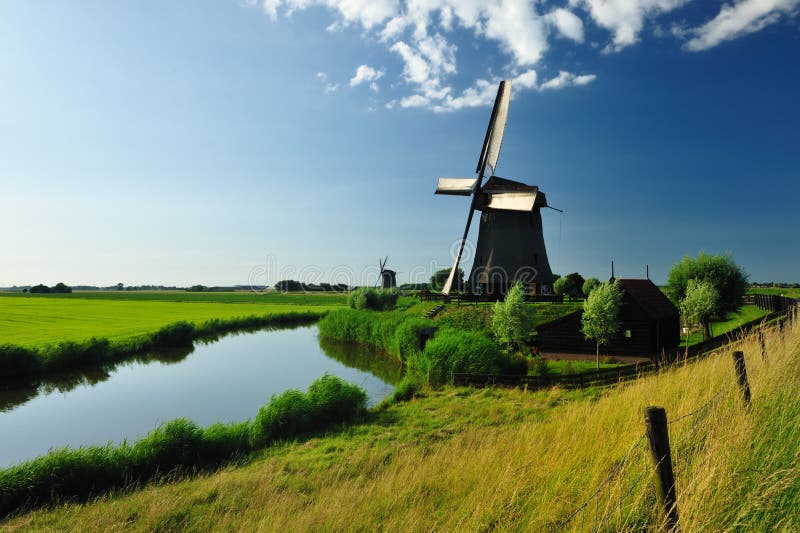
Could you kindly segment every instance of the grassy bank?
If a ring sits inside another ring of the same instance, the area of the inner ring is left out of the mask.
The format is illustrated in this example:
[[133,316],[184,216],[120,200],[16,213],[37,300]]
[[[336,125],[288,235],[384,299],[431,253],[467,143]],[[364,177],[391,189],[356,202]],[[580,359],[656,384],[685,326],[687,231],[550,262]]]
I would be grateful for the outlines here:
[[306,393],[290,390],[272,397],[269,403],[260,409],[254,420],[235,424],[216,424],[206,428],[200,428],[186,419],[178,419],[164,424],[133,444],[56,450],[43,457],[0,471],[0,517],[28,508],[55,502],[83,500],[111,489],[214,468],[228,461],[279,441],[309,434],[343,422],[350,422],[365,411],[367,396],[363,390],[332,376],[326,375],[311,384]]
[[420,350],[420,332],[437,324],[433,320],[416,317],[404,311],[390,311],[380,312],[365,310],[346,309],[333,311],[319,322],[319,333],[321,338],[351,342],[372,346],[393,355],[406,366],[408,373],[418,380],[431,384],[449,383],[453,372],[494,373],[526,373],[527,369],[526,361],[507,355],[496,342],[480,332],[445,326],[440,327],[433,338]]
[[[342,297],[291,295],[258,295],[244,292],[245,302],[223,303],[227,300],[185,300],[171,301],[151,300],[149,296],[166,297],[160,293],[119,293],[120,299],[107,299],[118,295],[113,293],[99,296],[93,293],[76,293],[72,295],[20,295],[10,296],[6,293],[0,299],[0,344],[13,344],[30,348],[63,341],[82,341],[92,337],[107,339],[111,341],[123,340],[154,332],[167,325],[182,321],[198,324],[214,319],[227,320],[248,316],[260,316],[293,312],[308,312],[319,314],[345,305],[346,299]],[[237,293],[171,293],[177,298],[201,297],[240,298]],[[95,296],[91,300],[83,295]]]
[[77,341],[66,341],[34,347],[0,343],[0,379],[7,380],[43,376],[75,369],[96,367],[113,363],[146,351],[190,346],[195,339],[212,337],[236,330],[308,324],[318,321],[322,314],[309,312],[301,313],[290,312],[260,316],[250,316],[208,320],[200,323],[178,322],[162,327],[157,331],[113,341],[106,338],[93,338]]
[[[185,529],[252,530],[552,530],[588,499],[587,510],[566,526],[567,531],[581,531],[593,528],[594,514],[614,510],[602,530],[654,528],[653,484],[643,434],[642,408],[649,405],[664,406],[670,422],[682,530],[794,531],[800,529],[800,474],[797,443],[800,439],[800,328],[795,324],[781,337],[775,331],[767,334],[768,361],[761,361],[759,344],[751,339],[743,343],[753,395],[752,409],[743,409],[733,374],[730,352],[721,351],[702,361],[603,391],[542,391],[530,394],[517,390],[443,388],[373,412],[369,422],[350,427],[342,433],[266,448],[252,463],[181,481],[152,485],[132,493],[105,496],[89,504],[69,504],[20,516],[1,524],[12,531],[25,529],[77,531]],[[589,498],[611,472],[616,472],[595,502]]]

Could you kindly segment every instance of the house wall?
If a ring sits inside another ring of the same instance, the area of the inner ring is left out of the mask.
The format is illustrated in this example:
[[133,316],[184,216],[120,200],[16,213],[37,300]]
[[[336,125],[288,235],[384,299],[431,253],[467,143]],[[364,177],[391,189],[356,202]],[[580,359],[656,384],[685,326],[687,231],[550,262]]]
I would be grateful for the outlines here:
[[[629,317],[623,320],[620,334],[607,345],[601,347],[601,354],[608,354],[614,356],[640,356],[649,357],[661,352],[658,340],[667,352],[678,346],[679,334],[678,318],[662,320],[660,323],[652,320],[634,320]],[[595,354],[595,341],[586,340],[581,330],[581,321],[582,311],[578,311],[539,329],[538,342],[540,350],[544,353],[576,353]],[[630,336],[625,335],[629,332]]]

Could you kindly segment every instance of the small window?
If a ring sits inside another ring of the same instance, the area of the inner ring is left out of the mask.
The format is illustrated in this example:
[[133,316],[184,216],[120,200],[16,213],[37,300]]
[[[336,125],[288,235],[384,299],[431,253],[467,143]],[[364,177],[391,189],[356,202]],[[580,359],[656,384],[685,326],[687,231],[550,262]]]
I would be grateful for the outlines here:
[[629,339],[632,337],[632,333],[630,329],[624,331],[624,337]]

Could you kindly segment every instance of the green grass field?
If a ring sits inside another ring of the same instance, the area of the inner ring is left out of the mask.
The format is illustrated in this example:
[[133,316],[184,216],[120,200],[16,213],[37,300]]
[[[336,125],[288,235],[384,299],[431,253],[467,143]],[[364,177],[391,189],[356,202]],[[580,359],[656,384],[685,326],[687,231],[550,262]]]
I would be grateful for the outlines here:
[[17,293],[0,293],[0,344],[13,344],[30,347],[70,340],[76,341],[94,337],[119,340],[154,331],[168,324],[180,321],[199,323],[206,320],[305,311],[319,312],[345,306],[346,299],[344,295],[225,293],[145,292],[86,292],[69,295],[24,295]]
[[[765,316],[769,314],[768,311],[763,310],[753,305],[746,305],[741,307],[738,311],[729,315],[726,320],[712,322],[712,336],[720,336],[736,328],[741,325]],[[693,331],[689,336],[689,345],[697,344],[702,341],[702,331]],[[686,346],[686,336],[682,334],[681,346]]]
[[790,288],[768,287],[753,287],[747,290],[748,294],[760,294],[777,295],[781,295],[792,298],[800,299],[800,288]]

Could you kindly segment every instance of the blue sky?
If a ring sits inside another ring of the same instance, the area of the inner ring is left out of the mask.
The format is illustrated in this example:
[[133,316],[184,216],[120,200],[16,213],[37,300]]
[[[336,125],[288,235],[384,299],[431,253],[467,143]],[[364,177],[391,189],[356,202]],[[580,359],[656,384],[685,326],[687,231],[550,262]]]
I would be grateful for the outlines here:
[[687,252],[730,252],[755,280],[800,281],[800,106],[800,0],[563,0],[558,2],[430,0],[334,0],[66,2],[7,0],[0,7],[0,223],[4,229],[0,285],[66,282],[70,284],[243,284],[289,277],[320,281],[372,277],[379,257],[387,255],[401,282],[449,265],[451,244],[460,236],[467,213],[466,198],[433,196],[437,176],[472,176],[498,79],[514,79],[514,96],[497,174],[539,185],[564,216],[548,210],[542,216],[553,271],[606,278],[613,258],[620,276],[641,277],[648,262],[654,280],[663,281],[671,265]]

